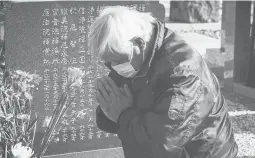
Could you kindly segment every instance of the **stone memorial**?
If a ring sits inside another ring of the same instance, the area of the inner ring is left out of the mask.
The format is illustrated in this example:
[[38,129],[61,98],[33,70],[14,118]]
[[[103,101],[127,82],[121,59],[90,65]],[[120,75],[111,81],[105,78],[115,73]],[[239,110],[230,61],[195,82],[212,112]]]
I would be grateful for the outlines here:
[[6,16],[5,27],[6,67],[39,74],[43,79],[38,90],[34,95],[33,102],[34,111],[38,113],[39,120],[37,124],[37,129],[35,143],[35,149],[38,150],[43,135],[47,125],[47,120],[49,120],[62,92],[67,79],[67,67],[78,67],[85,71],[86,75],[83,80],[83,88],[79,91],[73,91],[71,95],[75,95],[76,99],[69,109],[66,113],[57,129],[54,133],[54,138],[45,155],[54,155],[93,150],[110,148],[121,147],[121,143],[116,134],[106,133],[98,129],[95,123],[95,110],[98,105],[95,98],[95,93],[94,82],[97,77],[108,74],[108,70],[101,61],[93,61],[91,53],[88,49],[88,34],[90,26],[103,8],[114,5],[128,6],[140,11],[147,12],[152,12],[154,16],[164,22],[165,16],[164,7],[156,1],[152,2],[138,1],[114,1],[110,2],[104,1],[101,2],[97,1],[70,1],[38,2],[15,3]]

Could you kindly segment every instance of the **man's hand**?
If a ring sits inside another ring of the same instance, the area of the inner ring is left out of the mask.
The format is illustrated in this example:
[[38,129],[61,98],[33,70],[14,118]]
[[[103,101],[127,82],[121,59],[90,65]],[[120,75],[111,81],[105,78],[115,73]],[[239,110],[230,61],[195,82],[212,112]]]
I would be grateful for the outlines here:
[[132,106],[133,104],[133,97],[131,92],[127,85],[123,85],[125,86],[122,88],[118,88],[114,81],[109,77],[107,76],[105,76],[100,79],[97,80],[97,90],[96,94],[97,96],[97,100],[102,110],[109,119],[117,123],[120,113],[127,108]]

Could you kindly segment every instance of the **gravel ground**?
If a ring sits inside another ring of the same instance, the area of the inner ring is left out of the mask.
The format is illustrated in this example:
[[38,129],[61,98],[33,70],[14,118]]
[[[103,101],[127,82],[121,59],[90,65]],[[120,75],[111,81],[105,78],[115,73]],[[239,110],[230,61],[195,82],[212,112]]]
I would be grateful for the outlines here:
[[220,30],[181,30],[177,32],[186,33],[191,33],[189,32],[197,33],[208,36],[213,38],[220,39]]
[[255,158],[255,106],[255,100],[250,99],[245,97],[243,97],[237,94],[228,92],[223,92],[224,97],[225,96],[229,109],[229,114],[232,122],[233,128],[235,135],[235,139],[237,143],[239,150],[238,154],[238,158]]

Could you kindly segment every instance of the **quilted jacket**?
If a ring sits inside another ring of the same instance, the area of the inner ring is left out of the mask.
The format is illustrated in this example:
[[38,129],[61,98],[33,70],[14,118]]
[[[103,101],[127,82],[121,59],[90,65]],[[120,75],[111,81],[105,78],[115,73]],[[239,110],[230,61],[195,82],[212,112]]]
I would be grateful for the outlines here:
[[122,112],[117,123],[110,121],[104,114],[98,105],[97,107],[96,118],[98,128],[106,132],[118,134],[123,146],[124,154],[126,158],[234,158],[237,156],[238,148],[234,138],[233,131],[227,111],[227,106],[225,100],[220,91],[218,80],[208,67],[206,63],[198,52],[183,40],[182,38],[159,22],[155,24],[154,47],[143,64],[141,69],[134,78],[128,79],[118,75],[111,67],[110,77],[115,81],[118,86],[128,85],[134,96],[134,105]]

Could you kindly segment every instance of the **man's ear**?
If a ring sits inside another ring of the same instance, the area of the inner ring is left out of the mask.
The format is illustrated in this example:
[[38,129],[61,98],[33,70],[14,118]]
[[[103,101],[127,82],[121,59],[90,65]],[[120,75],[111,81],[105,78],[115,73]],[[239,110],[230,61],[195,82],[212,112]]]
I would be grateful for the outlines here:
[[144,40],[140,37],[135,37],[131,40],[133,44],[139,47],[141,51],[144,51],[146,47],[146,44]]

